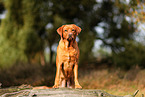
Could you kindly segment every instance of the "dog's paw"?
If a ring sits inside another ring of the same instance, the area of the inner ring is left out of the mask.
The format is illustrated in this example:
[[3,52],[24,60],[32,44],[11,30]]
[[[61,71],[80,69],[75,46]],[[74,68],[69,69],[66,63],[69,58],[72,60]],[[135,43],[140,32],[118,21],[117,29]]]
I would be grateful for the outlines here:
[[75,89],[81,89],[83,88],[79,85],[75,85]]
[[59,85],[55,85],[51,88],[59,88]]

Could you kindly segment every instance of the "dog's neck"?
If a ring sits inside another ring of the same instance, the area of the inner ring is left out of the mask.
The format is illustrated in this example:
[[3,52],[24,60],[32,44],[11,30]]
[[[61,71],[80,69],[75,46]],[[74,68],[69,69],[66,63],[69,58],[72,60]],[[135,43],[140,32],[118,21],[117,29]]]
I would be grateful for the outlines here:
[[74,48],[74,46],[75,40],[69,41],[65,39],[60,39],[63,41],[64,45],[64,46],[66,49],[73,48]]

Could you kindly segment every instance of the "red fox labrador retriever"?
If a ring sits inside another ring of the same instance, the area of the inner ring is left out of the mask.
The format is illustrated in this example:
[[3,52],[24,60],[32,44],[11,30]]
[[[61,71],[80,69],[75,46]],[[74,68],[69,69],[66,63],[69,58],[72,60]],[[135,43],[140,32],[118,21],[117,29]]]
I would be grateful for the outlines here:
[[57,68],[56,72],[55,83],[53,87],[54,88],[64,87],[73,88],[82,88],[79,83],[78,80],[78,64],[79,54],[79,50],[78,45],[76,41],[76,36],[81,32],[81,28],[75,25],[76,24],[71,24],[69,25],[63,25],[59,28],[57,30],[58,33],[61,37],[61,41],[60,39],[59,44],[57,48],[56,66]]

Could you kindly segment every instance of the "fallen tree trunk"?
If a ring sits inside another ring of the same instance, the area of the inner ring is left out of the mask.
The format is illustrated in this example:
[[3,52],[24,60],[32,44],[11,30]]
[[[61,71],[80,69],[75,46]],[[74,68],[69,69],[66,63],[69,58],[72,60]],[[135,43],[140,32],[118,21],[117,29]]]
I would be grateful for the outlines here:
[[110,94],[102,90],[98,90],[84,89],[71,89],[65,88],[62,88],[58,89],[39,89],[31,90],[33,89],[21,90],[9,93],[5,93],[0,96],[3,97],[10,97],[8,96],[13,97],[45,97],[43,96],[48,97],[135,97],[138,92],[138,90],[132,95],[119,96],[113,95]]

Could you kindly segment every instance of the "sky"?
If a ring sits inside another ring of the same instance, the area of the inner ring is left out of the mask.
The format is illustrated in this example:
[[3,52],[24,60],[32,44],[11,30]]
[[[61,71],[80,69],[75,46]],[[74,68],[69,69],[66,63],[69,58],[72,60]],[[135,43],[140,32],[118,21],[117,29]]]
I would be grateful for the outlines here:
[[1,14],[0,15],[0,19],[4,19],[6,14],[6,11],[5,11]]

